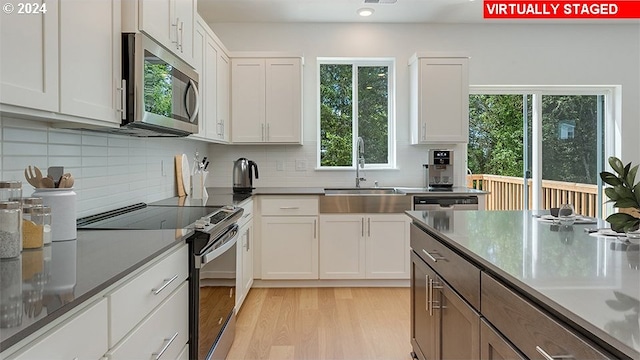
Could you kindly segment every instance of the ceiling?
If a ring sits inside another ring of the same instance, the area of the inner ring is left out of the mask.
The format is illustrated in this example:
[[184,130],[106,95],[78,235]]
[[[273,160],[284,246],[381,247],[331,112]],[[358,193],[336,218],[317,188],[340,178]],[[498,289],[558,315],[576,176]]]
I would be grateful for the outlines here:
[[[395,0],[198,0],[198,13],[209,23],[234,22],[363,22],[390,23],[475,23],[482,22],[482,0],[398,0],[393,4],[386,3]],[[367,18],[358,16],[357,10],[364,7],[371,8],[375,12]],[[380,3],[364,3],[372,1]]]

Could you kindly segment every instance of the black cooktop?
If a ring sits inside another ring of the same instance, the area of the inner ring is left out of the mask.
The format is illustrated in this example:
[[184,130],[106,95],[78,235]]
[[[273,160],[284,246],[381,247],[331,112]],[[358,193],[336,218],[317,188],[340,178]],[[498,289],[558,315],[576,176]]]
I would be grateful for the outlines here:
[[[83,218],[77,219],[77,229],[120,229],[143,230],[174,229],[190,228],[196,220],[219,211],[222,208],[218,206],[182,207],[156,206],[149,206],[143,203],[130,206]],[[216,214],[212,215],[211,223],[215,224],[220,220],[227,216],[226,212],[218,213],[220,218],[217,222]]]

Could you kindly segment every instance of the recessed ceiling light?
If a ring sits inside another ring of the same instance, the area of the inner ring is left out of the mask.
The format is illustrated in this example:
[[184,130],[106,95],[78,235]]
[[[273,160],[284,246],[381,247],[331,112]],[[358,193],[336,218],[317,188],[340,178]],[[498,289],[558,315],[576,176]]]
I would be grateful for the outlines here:
[[374,12],[374,10],[370,8],[359,8],[357,12],[360,16],[365,17],[367,17],[373,14]]

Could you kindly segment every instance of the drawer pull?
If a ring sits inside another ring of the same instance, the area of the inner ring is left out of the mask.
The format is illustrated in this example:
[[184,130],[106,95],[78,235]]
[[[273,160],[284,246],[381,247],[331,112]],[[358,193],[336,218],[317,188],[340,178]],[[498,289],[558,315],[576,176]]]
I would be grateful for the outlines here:
[[178,334],[178,332],[176,332],[171,338],[165,339],[164,340],[166,343],[163,347],[159,353],[153,353],[152,356],[156,356],[154,358],[155,360],[159,360],[167,350],[175,339],[177,338]]
[[295,210],[300,208],[297,206],[281,206],[280,209],[285,210]]
[[164,279],[164,283],[160,288],[156,289],[155,288],[151,290],[155,296],[156,295],[157,295],[167,287],[167,286],[178,278],[178,273],[171,278],[169,279]]
[[436,261],[441,260],[446,261],[446,258],[440,256],[436,257],[435,257],[430,253],[428,252],[424,249],[422,249],[422,252],[430,259],[434,262],[438,262]]
[[544,350],[539,346],[536,346],[536,351],[541,355],[542,355],[545,360],[549,360],[568,359],[573,359],[575,358],[571,355],[562,355],[552,356],[550,355]]

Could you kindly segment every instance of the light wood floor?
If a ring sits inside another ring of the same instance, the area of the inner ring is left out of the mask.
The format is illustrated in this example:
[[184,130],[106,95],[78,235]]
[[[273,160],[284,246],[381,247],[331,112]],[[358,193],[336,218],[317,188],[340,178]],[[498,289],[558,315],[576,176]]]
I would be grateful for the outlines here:
[[250,291],[237,318],[235,341],[227,357],[228,360],[241,359],[273,359],[282,360],[293,359],[297,360],[308,359],[382,359],[387,360],[400,359],[409,360],[411,351],[410,340],[410,288],[285,288],[271,289],[255,288]]

